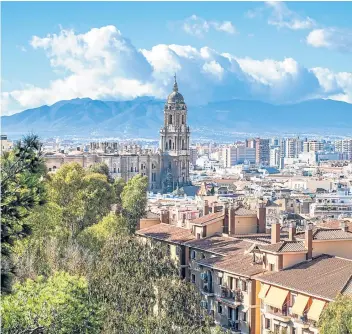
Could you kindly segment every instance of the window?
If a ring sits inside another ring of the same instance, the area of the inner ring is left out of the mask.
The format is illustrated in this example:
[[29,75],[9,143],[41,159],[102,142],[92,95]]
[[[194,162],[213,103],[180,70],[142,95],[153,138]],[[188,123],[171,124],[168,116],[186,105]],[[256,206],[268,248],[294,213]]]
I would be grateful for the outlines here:
[[169,115],[169,124],[172,124],[172,115]]
[[182,124],[185,124],[184,115],[182,115]]
[[191,274],[191,282],[194,283],[196,282],[195,274]]
[[231,290],[234,290],[234,278],[233,277],[229,277],[229,286]]
[[242,281],[242,289],[243,291],[247,291],[247,282],[246,281]]
[[206,257],[204,253],[201,254],[202,259],[205,259]]
[[193,250],[191,250],[190,255],[191,259],[195,259],[196,257],[196,252]]
[[218,303],[217,310],[218,314],[222,314],[222,304],[220,303]]
[[296,328],[292,327],[291,330],[291,334],[297,334],[297,332]]
[[135,172],[137,172],[137,167],[135,167]]
[[274,324],[274,332],[275,334],[279,334],[280,332],[280,325],[276,324]]
[[270,319],[265,318],[265,322],[264,320],[265,325],[265,329],[270,329]]
[[133,172],[133,166],[131,166],[130,171]]
[[275,267],[275,265],[270,263],[269,265],[269,269],[270,271],[274,271]]
[[247,312],[242,312],[242,321],[247,322]]
[[219,281],[219,285],[222,285],[223,280],[222,277],[219,277],[218,280]]

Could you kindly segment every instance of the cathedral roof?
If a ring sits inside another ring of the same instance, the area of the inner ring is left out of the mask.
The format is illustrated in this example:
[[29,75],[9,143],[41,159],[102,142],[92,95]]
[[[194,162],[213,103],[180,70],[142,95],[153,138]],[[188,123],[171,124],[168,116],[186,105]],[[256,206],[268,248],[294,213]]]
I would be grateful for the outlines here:
[[167,103],[184,103],[184,99],[181,93],[178,92],[178,87],[176,79],[176,75],[174,76],[175,80],[173,88],[173,92],[168,96]]

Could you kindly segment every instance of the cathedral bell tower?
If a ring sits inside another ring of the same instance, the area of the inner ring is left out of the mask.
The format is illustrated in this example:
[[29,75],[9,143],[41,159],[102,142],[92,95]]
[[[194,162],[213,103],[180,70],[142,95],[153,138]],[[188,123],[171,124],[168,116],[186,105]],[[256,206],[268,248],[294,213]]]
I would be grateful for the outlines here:
[[164,107],[164,125],[160,131],[160,149],[162,156],[162,188],[164,192],[170,192],[177,188],[189,184],[189,166],[190,154],[189,147],[190,131],[187,125],[187,107],[184,101],[183,95],[179,93],[175,74],[174,81],[173,91],[168,97]]

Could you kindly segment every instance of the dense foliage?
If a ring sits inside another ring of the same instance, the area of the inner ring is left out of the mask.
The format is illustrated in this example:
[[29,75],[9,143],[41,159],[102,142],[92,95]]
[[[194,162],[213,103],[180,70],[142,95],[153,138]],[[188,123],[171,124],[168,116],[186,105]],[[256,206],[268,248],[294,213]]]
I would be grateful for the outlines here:
[[37,136],[33,135],[29,135],[22,140],[18,141],[11,152],[5,152],[1,157],[1,293],[10,293],[12,280],[14,276],[14,269],[12,261],[12,248],[13,244],[17,239],[22,238],[30,234],[30,227],[25,223],[24,218],[28,216],[33,208],[44,203],[46,198],[43,177],[45,174],[45,166],[42,157],[42,146]]
[[352,298],[347,296],[340,295],[335,301],[328,304],[324,309],[319,320],[319,326],[320,334],[352,334]]
[[[75,163],[63,165],[55,174],[48,175],[42,174],[42,199],[22,216],[17,218],[16,223],[32,232],[25,238],[14,237],[11,246],[16,274],[16,282],[11,293],[3,298],[1,312],[2,320],[2,332],[7,333],[184,333],[209,333],[209,327],[202,315],[200,307],[200,297],[193,285],[179,280],[177,268],[169,256],[165,246],[155,242],[143,242],[134,235],[139,219],[145,214],[147,182],[147,177],[137,176],[126,183],[119,179],[111,180],[106,173],[107,169],[103,164],[86,169]],[[37,171],[33,170],[33,177],[37,178]]]

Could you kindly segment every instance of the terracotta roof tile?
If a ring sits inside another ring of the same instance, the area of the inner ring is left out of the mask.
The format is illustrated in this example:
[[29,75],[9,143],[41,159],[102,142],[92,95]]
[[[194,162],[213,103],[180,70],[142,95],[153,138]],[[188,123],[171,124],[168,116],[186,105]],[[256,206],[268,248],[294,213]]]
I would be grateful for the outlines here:
[[215,221],[224,216],[223,212],[215,212],[217,213],[208,214],[192,220],[190,223],[196,225],[206,225],[211,223]]
[[161,224],[154,225],[137,231],[136,234],[157,239],[179,244],[195,239],[195,237],[192,233],[191,230],[183,228],[168,224],[160,223]]
[[[352,233],[350,232],[346,232],[340,229],[332,229],[320,228],[316,227],[314,228],[313,229],[313,240],[323,240],[352,239]],[[298,232],[296,236],[298,238],[304,238],[304,233],[306,232]]]
[[324,298],[328,300],[332,300],[344,289],[351,278],[352,272],[352,261],[347,259],[339,258],[324,254],[315,258],[311,261],[298,264],[294,266],[275,273],[267,273],[257,279],[263,282],[279,286],[318,297]]
[[275,244],[265,245],[258,245],[258,246],[261,250],[281,253],[290,252],[301,252],[306,251],[305,247],[303,242],[299,241],[282,241],[280,242]]

